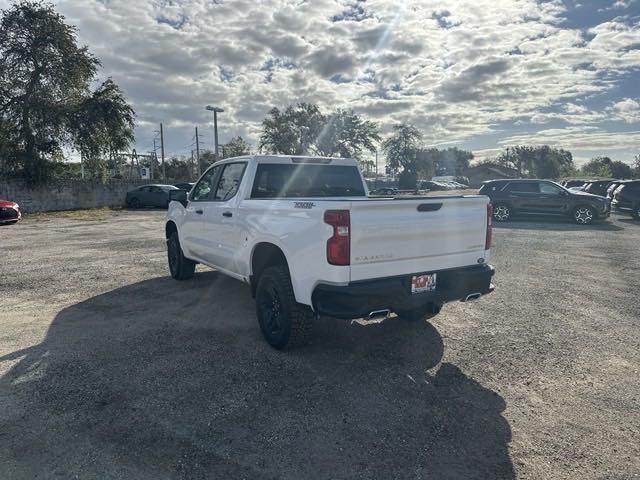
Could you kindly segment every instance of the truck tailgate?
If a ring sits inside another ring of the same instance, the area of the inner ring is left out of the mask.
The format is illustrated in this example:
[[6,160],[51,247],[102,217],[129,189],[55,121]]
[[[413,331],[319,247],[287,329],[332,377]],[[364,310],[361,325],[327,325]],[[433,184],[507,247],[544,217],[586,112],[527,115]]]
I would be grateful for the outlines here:
[[405,199],[373,199],[351,202],[351,281],[433,271],[476,264],[487,259],[485,249],[488,198],[484,196],[462,196],[458,197],[429,197]]

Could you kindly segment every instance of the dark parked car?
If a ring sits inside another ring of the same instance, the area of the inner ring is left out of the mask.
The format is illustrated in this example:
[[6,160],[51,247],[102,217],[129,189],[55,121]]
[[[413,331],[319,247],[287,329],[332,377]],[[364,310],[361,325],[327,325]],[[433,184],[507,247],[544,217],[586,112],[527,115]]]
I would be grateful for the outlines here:
[[568,189],[574,187],[582,187],[589,181],[585,180],[581,180],[576,179],[572,180],[565,180],[561,185]]
[[0,200],[0,224],[10,224],[17,223],[22,217],[21,211],[19,205],[15,202],[7,200]]
[[640,219],[640,180],[633,181],[622,182],[615,191],[613,200],[612,201],[612,206],[616,211],[630,213],[634,219]]
[[166,208],[169,203],[169,192],[172,190],[178,190],[180,189],[172,185],[144,185],[126,193],[126,205],[132,208],[151,207],[161,207]]
[[606,198],[607,191],[609,187],[616,179],[608,179],[606,180],[596,180],[588,182],[582,189],[582,191],[596,195],[601,196],[605,196]]
[[190,183],[184,182],[186,183],[177,183],[173,185],[179,189],[189,192],[192,188],[194,185],[194,183]]
[[495,221],[506,221],[515,216],[522,215],[564,216],[569,217],[578,224],[589,224],[594,220],[608,217],[610,213],[610,203],[606,198],[584,192],[570,191],[555,182],[544,180],[533,180],[519,179],[517,180],[501,180],[485,182],[479,192],[490,197],[493,208],[493,213]]
[[615,180],[608,186],[607,191],[605,196],[610,200],[613,200],[614,193],[617,188],[622,184],[626,182],[627,181],[621,180]]

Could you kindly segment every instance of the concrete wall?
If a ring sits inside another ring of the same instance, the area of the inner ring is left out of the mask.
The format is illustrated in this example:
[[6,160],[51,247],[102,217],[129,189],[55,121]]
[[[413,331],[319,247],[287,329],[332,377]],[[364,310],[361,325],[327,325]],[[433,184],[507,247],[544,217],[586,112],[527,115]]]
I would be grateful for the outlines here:
[[119,180],[110,181],[104,184],[85,180],[64,180],[52,182],[39,186],[29,186],[19,180],[8,180],[0,179],[0,199],[12,200],[19,204],[24,213],[35,212],[105,207],[119,207],[124,206],[126,192],[138,186],[149,182],[141,181],[136,182]]

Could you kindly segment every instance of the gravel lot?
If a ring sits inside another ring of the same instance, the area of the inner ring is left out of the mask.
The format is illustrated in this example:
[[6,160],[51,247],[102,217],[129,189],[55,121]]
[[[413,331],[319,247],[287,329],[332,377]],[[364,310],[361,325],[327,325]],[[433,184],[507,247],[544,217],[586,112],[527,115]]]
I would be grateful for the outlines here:
[[43,215],[10,227],[0,227],[2,308],[0,312],[0,479],[65,478],[97,479],[232,478],[530,479],[626,479],[640,477],[640,224],[621,216],[587,229],[563,223],[514,222],[496,229],[492,263],[497,267],[496,292],[478,302],[450,304],[429,324],[410,325],[395,319],[367,326],[329,319],[319,322],[312,346],[285,354],[270,349],[260,336],[248,287],[205,268],[190,282],[174,283],[166,271],[162,211],[102,212],[95,220]]

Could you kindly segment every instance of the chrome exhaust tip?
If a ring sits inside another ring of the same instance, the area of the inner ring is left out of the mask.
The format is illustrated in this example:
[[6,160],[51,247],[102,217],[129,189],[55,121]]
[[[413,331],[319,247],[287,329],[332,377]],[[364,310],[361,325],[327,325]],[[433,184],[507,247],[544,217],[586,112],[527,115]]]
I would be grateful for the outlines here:
[[469,302],[477,300],[480,298],[482,294],[478,292],[474,293],[467,295],[463,301],[464,302]]

